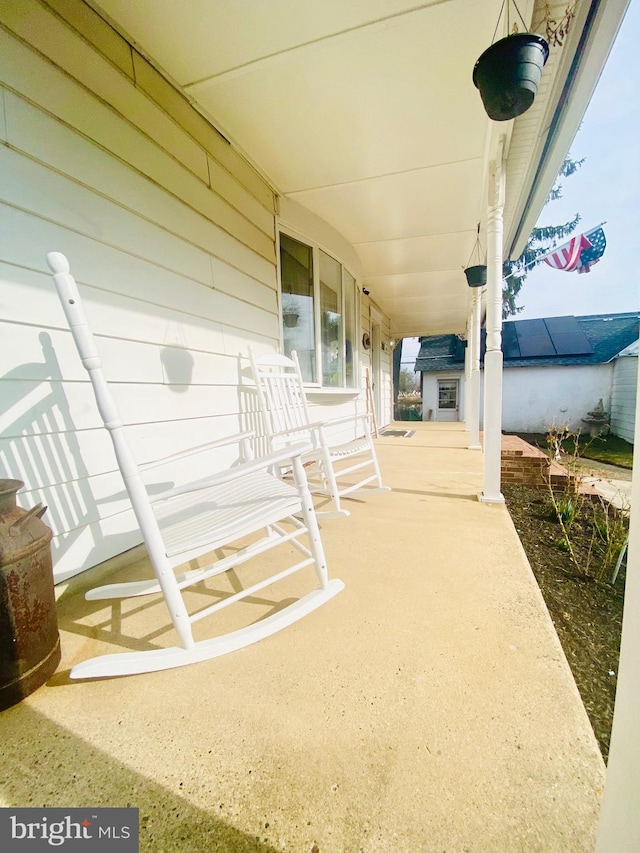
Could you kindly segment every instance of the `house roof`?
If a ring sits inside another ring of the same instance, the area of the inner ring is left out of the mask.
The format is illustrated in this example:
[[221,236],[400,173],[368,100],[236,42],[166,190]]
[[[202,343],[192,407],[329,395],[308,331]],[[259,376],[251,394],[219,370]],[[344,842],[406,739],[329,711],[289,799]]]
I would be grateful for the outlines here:
[[[639,315],[635,313],[624,313],[561,317],[508,321],[503,324],[504,368],[542,366],[575,365],[590,365],[607,363],[638,340],[640,325]],[[462,369],[464,362],[464,343],[455,335],[440,335],[421,338],[421,346],[415,365],[416,371],[431,372]],[[483,330],[481,344],[481,360],[485,350],[485,336]]]

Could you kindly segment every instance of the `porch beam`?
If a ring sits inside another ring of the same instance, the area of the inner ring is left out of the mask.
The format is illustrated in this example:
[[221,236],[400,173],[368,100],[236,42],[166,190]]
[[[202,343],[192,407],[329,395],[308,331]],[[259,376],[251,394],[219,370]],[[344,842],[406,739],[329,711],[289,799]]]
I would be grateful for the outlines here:
[[490,162],[487,228],[487,302],[486,325],[486,350],[484,362],[484,467],[483,490],[479,497],[482,502],[505,503],[500,490],[501,437],[502,415],[502,380],[503,354],[501,348],[502,316],[503,219],[505,191],[505,180],[503,162],[504,138],[498,144],[498,156]]

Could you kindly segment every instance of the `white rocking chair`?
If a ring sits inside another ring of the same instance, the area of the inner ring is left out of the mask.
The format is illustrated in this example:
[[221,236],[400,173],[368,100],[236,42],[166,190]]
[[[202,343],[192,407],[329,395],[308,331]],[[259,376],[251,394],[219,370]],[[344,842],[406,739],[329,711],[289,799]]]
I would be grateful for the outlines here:
[[[274,452],[295,441],[311,442],[312,448],[301,455],[305,464],[311,492],[330,497],[334,507],[332,511],[318,510],[318,516],[326,517],[348,516],[350,512],[342,507],[341,499],[357,492],[367,494],[390,491],[383,483],[371,432],[371,414],[353,415],[321,422],[311,422],[303,380],[296,351],[291,352],[291,358],[277,353],[256,358],[250,347],[250,360],[264,426]],[[332,427],[351,425],[355,434],[361,429],[361,437],[342,443],[331,442],[327,433]],[[360,472],[353,483],[353,473],[366,470],[364,478]]]
[[[345,588],[341,580],[329,580],[314,508],[301,459],[305,444],[294,445],[261,458],[252,458],[249,433],[173,455],[147,466],[137,466],[127,444],[119,414],[103,374],[100,358],[83,310],[76,285],[64,254],[48,253],[47,260],[80,357],[89,374],[102,420],[111,436],[118,464],[157,579],[108,585],[88,591],[87,600],[125,598],[162,592],[181,646],[101,656],[80,663],[71,670],[72,679],[127,675],[176,667],[212,658],[241,648],[269,636],[310,613]],[[230,633],[195,643],[191,624],[259,591],[308,566],[314,567],[320,587],[270,616]],[[189,615],[181,592],[193,585],[227,571],[284,543],[297,552],[295,564]],[[165,492],[152,500],[139,472],[144,468],[156,466],[232,442],[241,444],[244,462],[230,469]],[[175,575],[175,567],[265,529],[265,536],[204,567]],[[292,467],[294,484],[284,482],[271,472],[284,463]]]

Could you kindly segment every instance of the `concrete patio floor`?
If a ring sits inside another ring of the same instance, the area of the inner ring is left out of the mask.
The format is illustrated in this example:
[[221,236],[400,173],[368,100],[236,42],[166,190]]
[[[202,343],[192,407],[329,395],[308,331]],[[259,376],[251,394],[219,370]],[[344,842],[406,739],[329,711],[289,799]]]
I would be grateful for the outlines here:
[[[118,627],[107,602],[86,602],[79,593],[87,578],[69,585],[58,602],[63,658],[58,674],[21,704],[0,714],[1,806],[134,806],[140,808],[141,850],[289,853],[522,853],[592,851],[605,770],[588,719],[541,596],[505,506],[480,503],[482,454],[467,449],[468,435],[460,424],[402,423],[395,428],[416,430],[411,438],[380,437],[377,442],[384,478],[394,491],[348,502],[351,518],[323,521],[322,532],[331,575],[345,581],[345,590],[310,616],[263,642],[227,656],[185,668],[120,679],[76,683],[67,677],[70,666],[99,652],[175,643],[161,602],[126,604]],[[245,619],[252,621],[282,599],[310,589],[313,579],[297,577],[265,592],[263,601],[237,605]],[[123,577],[149,569],[144,559],[115,573]]]

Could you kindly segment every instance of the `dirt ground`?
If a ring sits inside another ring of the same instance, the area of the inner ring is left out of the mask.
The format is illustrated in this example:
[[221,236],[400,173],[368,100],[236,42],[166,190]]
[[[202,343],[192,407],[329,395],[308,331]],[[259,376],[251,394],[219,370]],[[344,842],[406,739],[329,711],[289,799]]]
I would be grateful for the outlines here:
[[[597,582],[592,575],[599,573],[602,548],[593,535],[593,511],[586,502],[570,529],[570,539],[579,564],[588,567],[589,577],[580,576],[568,552],[557,545],[563,536],[559,522],[555,519],[547,491],[505,484],[503,490],[507,505],[543,595],[568,660],[605,760],[607,761],[616,688],[624,595],[625,572],[623,563],[615,585],[611,584],[612,571],[609,565],[602,581]],[[598,469],[602,477],[612,476],[611,466]],[[614,476],[620,477],[620,469],[613,469]],[[594,471],[594,463],[588,465]]]

